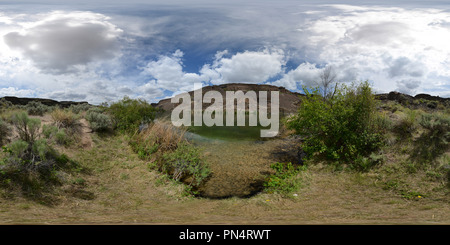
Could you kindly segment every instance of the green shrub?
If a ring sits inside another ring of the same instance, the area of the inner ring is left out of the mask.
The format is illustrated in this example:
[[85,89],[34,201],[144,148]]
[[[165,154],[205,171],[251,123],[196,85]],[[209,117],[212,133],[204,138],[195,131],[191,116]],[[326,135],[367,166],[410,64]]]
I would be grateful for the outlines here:
[[123,99],[117,102],[111,104],[108,110],[113,117],[114,123],[116,128],[123,132],[133,132],[137,130],[140,124],[144,123],[148,123],[152,121],[155,117],[156,110],[150,104],[145,101],[141,99],[132,99],[128,97],[124,97]]
[[430,162],[435,160],[439,156],[446,152],[449,148],[450,136],[450,116],[445,114],[434,113],[430,114],[426,113],[420,116],[419,123],[424,129],[420,136],[415,140],[414,144],[414,148],[411,155],[412,159],[419,162],[424,163]]
[[189,185],[193,186],[197,186],[201,184],[210,174],[210,169],[208,165],[201,159],[199,149],[187,143],[183,143],[178,146],[176,150],[169,152],[164,153],[158,163],[160,170],[171,175],[173,179],[177,181],[190,179]]
[[5,98],[1,98],[0,101],[0,112],[2,112],[10,109],[14,107],[14,106],[11,102],[6,100]]
[[395,127],[395,131],[402,137],[409,137],[416,130],[418,126],[417,121],[416,119],[418,115],[418,111],[415,110],[405,109],[405,111],[402,115],[400,119],[396,124]]
[[65,129],[60,129],[55,135],[55,139],[56,143],[60,144],[61,145],[67,145],[69,144],[71,140],[69,136],[65,133]]
[[58,128],[56,126],[44,124],[42,128],[42,134],[43,134],[45,138],[49,139],[55,136],[55,135],[58,131]]
[[40,102],[34,101],[30,101],[26,106],[27,111],[29,115],[36,115],[43,116],[43,114],[50,111],[51,109],[50,107],[45,105]]
[[263,184],[266,192],[273,193],[279,193],[286,194],[298,190],[300,184],[301,184],[300,180],[296,177],[300,171],[306,170],[306,166],[297,167],[289,163],[280,163],[278,162],[271,165],[271,168],[275,170],[275,173],[271,175],[267,178]]
[[92,130],[97,132],[102,131],[107,131],[111,129],[112,129],[112,121],[110,116],[101,112],[99,109],[89,109],[87,113],[85,118],[89,123]]
[[11,127],[4,121],[0,118],[0,146],[2,146],[7,143],[8,139],[8,138],[11,134]]
[[38,137],[41,124],[41,122],[39,119],[31,118],[28,117],[27,113],[23,112],[19,113],[17,113],[12,116],[11,121],[13,125],[17,130],[20,138],[21,139],[26,142],[30,143],[34,142],[37,138]]
[[69,110],[76,114],[80,114],[79,113],[84,111],[88,111],[92,106],[87,103],[83,103],[81,104],[74,104],[69,107]]
[[381,132],[379,123],[374,96],[367,81],[356,86],[348,86],[342,85],[336,89],[335,95],[326,100],[320,96],[320,88],[314,88],[311,92],[305,89],[306,96],[302,100],[298,113],[286,121],[287,127],[294,130],[305,138],[303,149],[310,157],[316,154],[320,154],[331,160],[342,162],[345,161],[352,162],[360,156],[366,156],[380,147],[383,143],[383,135]]

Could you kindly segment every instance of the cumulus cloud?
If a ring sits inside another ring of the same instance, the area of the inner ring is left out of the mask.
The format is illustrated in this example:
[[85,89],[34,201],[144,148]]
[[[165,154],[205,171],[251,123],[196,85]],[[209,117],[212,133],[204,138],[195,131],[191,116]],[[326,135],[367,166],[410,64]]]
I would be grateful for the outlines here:
[[421,82],[418,80],[414,80],[404,79],[406,80],[401,80],[396,82],[397,86],[397,91],[402,93],[409,94],[413,94],[415,93],[417,88],[420,86]]
[[424,70],[425,65],[418,61],[413,61],[406,57],[399,57],[395,59],[389,64],[388,72],[389,76],[393,78],[394,77],[402,76],[421,77],[425,73]]
[[301,64],[295,69],[291,70],[285,74],[284,74],[282,78],[272,83],[274,85],[278,86],[282,86],[290,90],[296,91],[300,88],[298,87],[304,85],[307,86],[316,86],[319,79],[319,75],[322,70],[321,68],[318,68],[313,64],[307,62]]
[[23,97],[30,97],[34,95],[34,91],[29,89],[20,89],[13,87],[8,87],[6,88],[0,88],[0,97],[8,96]]
[[225,83],[259,83],[264,82],[270,78],[275,76],[282,72],[283,65],[285,64],[285,56],[283,51],[279,50],[269,51],[268,49],[263,51],[247,51],[234,54],[230,58],[222,57],[228,52],[218,52],[216,55],[216,59],[212,65],[208,64],[201,69],[201,73],[210,78],[210,82],[214,84]]
[[27,58],[32,60],[36,66],[44,72],[58,74],[77,71],[79,67],[88,64],[89,62],[113,58],[117,53],[119,47],[117,39],[122,31],[109,22],[107,17],[103,15],[89,12],[65,12],[57,11],[42,15],[44,16],[41,20],[30,23],[24,23],[22,29],[17,31],[7,33],[4,37],[4,41],[10,48],[19,50]]
[[149,82],[146,88],[147,90],[151,87],[168,90],[173,92],[178,91],[188,91],[192,90],[194,83],[201,82],[201,76],[195,73],[184,73],[182,64],[183,66],[182,58],[184,54],[181,50],[176,50],[174,53],[168,56],[160,56],[158,60],[154,61],[150,61],[143,69],[142,74],[149,76],[154,80]]

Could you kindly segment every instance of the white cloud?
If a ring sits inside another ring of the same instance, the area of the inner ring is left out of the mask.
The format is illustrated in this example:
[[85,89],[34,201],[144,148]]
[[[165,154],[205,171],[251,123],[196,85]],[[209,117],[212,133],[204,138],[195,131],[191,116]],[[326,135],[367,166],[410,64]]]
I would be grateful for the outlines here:
[[415,94],[417,88],[420,86],[421,82],[417,80],[410,80],[404,79],[406,80],[401,80],[396,82],[397,86],[397,91],[402,93],[411,94]]
[[25,89],[18,89],[14,87],[9,87],[5,88],[0,88],[0,97],[8,96],[23,97],[30,97],[34,95],[34,91],[33,90]]
[[5,43],[12,49],[18,50],[22,53],[24,57],[33,61],[35,66],[44,72],[58,74],[77,71],[83,66],[93,61],[110,59],[116,56],[119,48],[117,39],[122,31],[109,22],[107,17],[100,14],[89,12],[71,12],[55,11],[46,14],[42,14],[37,16],[43,18],[36,21],[19,23],[22,27],[21,29],[7,33],[4,37]]
[[149,89],[150,87],[154,87],[154,89],[159,89],[168,90],[173,92],[180,91],[186,92],[192,90],[194,83],[198,83],[202,81],[201,76],[195,73],[184,73],[182,63],[183,52],[177,49],[172,55],[168,56],[161,56],[158,60],[149,62],[146,67],[143,68],[142,74],[151,76],[154,79],[145,85],[148,86],[144,89]]
[[319,80],[319,75],[322,69],[317,67],[313,64],[308,63],[304,63],[300,65],[295,69],[291,70],[285,74],[282,78],[272,83],[274,85],[278,86],[282,86],[290,90],[294,91],[300,88],[298,87],[304,85],[309,86],[317,86],[318,78]]
[[261,83],[277,75],[282,72],[283,65],[285,64],[285,56],[283,50],[275,50],[271,51],[267,50],[261,51],[247,51],[235,54],[229,58],[222,57],[228,52],[218,52],[216,55],[216,59],[212,65],[207,64],[201,69],[201,73],[210,78],[210,82],[214,84],[225,83]]
[[[303,35],[309,37],[305,49],[305,55],[310,62],[316,65],[332,64],[341,78],[353,80],[372,80],[376,91],[387,92],[397,89],[397,84],[393,78],[397,79],[399,87],[403,91],[411,93],[424,91],[426,87],[438,86],[444,78],[447,84],[450,80],[450,72],[447,67],[450,62],[450,47],[445,40],[450,40],[450,30],[446,24],[450,18],[450,13],[434,9],[413,9],[378,7],[364,7],[345,5],[327,5],[339,11],[331,11],[329,15],[318,18],[310,18],[306,23],[304,28],[298,29]],[[297,71],[289,72],[278,83],[292,83],[292,79]],[[404,81],[423,81],[419,83],[413,83],[418,87],[410,88],[411,84]]]

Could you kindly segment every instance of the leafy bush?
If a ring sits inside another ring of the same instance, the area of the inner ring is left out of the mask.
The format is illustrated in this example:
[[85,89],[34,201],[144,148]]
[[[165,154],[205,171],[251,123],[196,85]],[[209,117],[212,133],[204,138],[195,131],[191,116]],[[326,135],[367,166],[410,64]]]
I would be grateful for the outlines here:
[[26,106],[27,111],[29,115],[36,115],[43,116],[43,114],[50,111],[51,109],[49,106],[45,105],[40,102],[34,101],[30,101]]
[[20,139],[24,141],[29,143],[33,143],[37,138],[38,137],[41,124],[41,122],[39,119],[31,118],[28,117],[27,113],[23,112],[19,113],[17,113],[12,116],[11,121],[14,127],[17,129]]
[[11,129],[9,125],[4,121],[0,118],[0,146],[2,146],[7,143],[8,139],[8,138],[11,134]]
[[101,131],[108,131],[108,130],[112,129],[112,120],[110,116],[101,112],[101,110],[97,109],[91,109],[89,110],[88,110],[85,118],[90,124],[91,129],[98,132]]
[[320,88],[312,89],[311,92],[304,88],[306,95],[302,100],[298,113],[286,121],[287,126],[306,138],[303,145],[304,150],[310,157],[316,153],[323,155],[332,160],[353,162],[359,155],[364,156],[369,154],[380,147],[383,142],[383,136],[380,131],[380,127],[376,107],[375,100],[368,82],[364,82],[356,86],[354,85],[349,87],[344,85],[336,88],[335,94],[326,100],[320,96]]
[[189,185],[193,186],[197,186],[201,184],[210,174],[210,170],[208,166],[200,157],[200,153],[199,149],[187,143],[183,143],[178,146],[176,150],[169,152],[164,153],[159,161],[158,160],[159,169],[164,172],[172,175],[172,178],[177,181],[190,178]]
[[133,132],[137,130],[140,124],[147,123],[151,122],[155,117],[156,110],[150,104],[145,101],[141,99],[132,99],[128,97],[124,97],[123,99],[117,102],[111,104],[108,110],[113,117],[115,123],[115,127],[121,131],[126,132]]
[[275,173],[271,175],[267,178],[263,184],[266,192],[273,193],[279,193],[286,194],[297,190],[301,184],[300,180],[296,177],[300,171],[306,170],[306,166],[299,167],[295,166],[290,163],[282,163],[278,162],[271,165],[271,168],[275,170]]

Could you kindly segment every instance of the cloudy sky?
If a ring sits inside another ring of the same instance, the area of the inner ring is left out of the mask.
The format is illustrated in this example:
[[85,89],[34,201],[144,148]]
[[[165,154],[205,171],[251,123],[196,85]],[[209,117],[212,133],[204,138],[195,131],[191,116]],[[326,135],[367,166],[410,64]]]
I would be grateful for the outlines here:
[[408,1],[398,0],[368,1],[280,0],[276,1],[262,0],[239,1],[235,0],[193,1],[172,0],[90,1],[60,1],[54,0],[32,1],[0,1],[0,96],[43,97],[58,100],[88,101],[94,104],[121,99],[125,95],[153,102],[193,88],[194,83],[201,82],[205,85],[240,82],[271,84],[285,87],[293,91],[300,91],[303,85],[314,86],[322,69],[332,66],[340,82],[370,81],[376,92],[397,91],[413,95],[421,93],[450,97],[450,1]]

